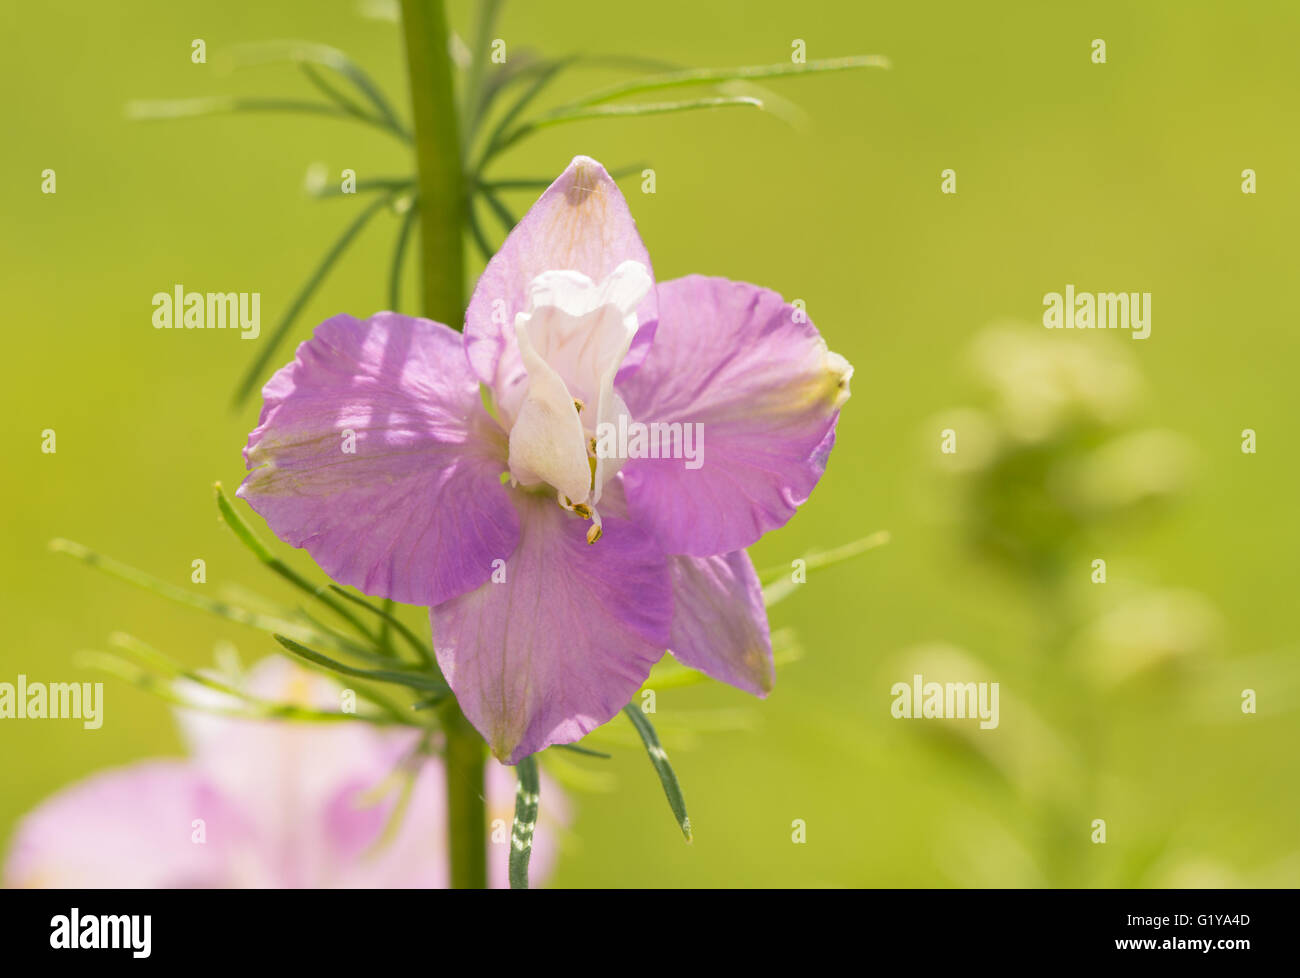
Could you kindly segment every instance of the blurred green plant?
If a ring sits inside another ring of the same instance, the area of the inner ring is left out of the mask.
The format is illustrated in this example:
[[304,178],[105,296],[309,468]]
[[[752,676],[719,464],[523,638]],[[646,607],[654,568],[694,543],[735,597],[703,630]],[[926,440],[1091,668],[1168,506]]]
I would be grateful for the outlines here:
[[[1000,796],[1020,800],[1028,827],[992,824],[979,831],[981,854],[961,853],[975,879],[988,880],[989,862],[999,863],[1019,886],[1140,885],[1163,839],[1131,837],[1123,846],[1127,857],[1105,869],[1087,857],[1090,828],[1115,788],[1099,781],[1110,749],[1104,717],[1114,695],[1142,678],[1170,679],[1169,667],[1209,654],[1217,642],[1219,619],[1207,599],[1193,593],[1135,587],[1130,581],[1098,590],[1107,580],[1103,554],[1168,510],[1194,474],[1196,455],[1188,440],[1174,432],[1142,427],[1136,419],[1144,384],[1132,358],[1122,347],[1067,343],[1027,326],[987,330],[973,341],[972,358],[979,394],[974,404],[938,414],[933,424],[955,436],[955,451],[938,455],[951,522],[967,549],[1014,581],[1018,593],[1029,595],[1040,626],[1035,661],[999,664],[1015,671],[1011,695],[1001,689],[1002,716],[1011,719],[1014,735],[1003,737],[959,723],[925,724],[918,733]],[[903,651],[900,661],[908,675],[987,676],[995,668],[965,648],[929,643]]]

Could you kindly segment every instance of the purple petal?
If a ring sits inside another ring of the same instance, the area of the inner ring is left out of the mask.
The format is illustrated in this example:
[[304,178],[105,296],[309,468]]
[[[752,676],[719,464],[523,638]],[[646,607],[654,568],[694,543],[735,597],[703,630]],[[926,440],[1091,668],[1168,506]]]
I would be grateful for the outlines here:
[[639,524],[653,529],[666,553],[708,556],[743,549],[768,531],[784,524],[807,498],[823,473],[840,407],[846,398],[852,369],[843,358],[830,352],[814,325],[773,291],[724,279],[690,276],[659,284],[660,319],[656,339],[639,371],[619,381],[619,389],[635,422],[700,424],[703,432],[703,456],[697,468],[688,468],[682,459],[632,459],[623,470],[630,512]]
[[515,497],[522,524],[520,546],[504,566],[505,582],[491,583],[430,610],[438,661],[467,717],[487,740],[495,755],[508,765],[551,744],[575,741],[626,706],[668,644],[672,602],[667,562],[651,539],[626,520],[607,516],[602,537],[594,546],[586,543],[587,522],[560,509],[552,497],[518,492]]
[[[564,270],[582,272],[598,284],[625,260],[640,262],[652,274],[651,262],[621,191],[599,162],[580,155],[538,199],[487,265],[475,289],[466,313],[465,341],[468,358],[480,380],[502,393],[524,373],[513,330],[516,315],[527,308],[527,290],[531,280],[544,271]],[[641,324],[623,366],[629,371],[643,358],[652,337],[657,306],[653,287],[636,310]]]
[[764,698],[773,687],[775,675],[768,622],[760,583],[749,556],[742,550],[706,558],[679,556],[671,558],[674,604],[670,650],[677,660],[712,677]]
[[478,383],[465,361],[460,337],[445,325],[383,312],[363,322],[344,315],[326,321],[266,385],[261,423],[250,436],[244,455],[250,473],[238,491],[284,541],[307,550],[330,577],[370,594],[421,605],[433,604],[476,587],[490,577],[492,560],[509,556],[518,541],[518,519],[498,478],[505,469],[506,437],[482,406]]

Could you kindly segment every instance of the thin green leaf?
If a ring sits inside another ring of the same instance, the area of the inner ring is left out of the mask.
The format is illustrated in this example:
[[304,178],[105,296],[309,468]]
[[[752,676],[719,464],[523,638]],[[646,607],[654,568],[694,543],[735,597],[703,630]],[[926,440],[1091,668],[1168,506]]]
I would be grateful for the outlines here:
[[461,140],[467,146],[477,127],[486,103],[485,83],[489,61],[489,54],[494,37],[495,27],[504,0],[480,0],[478,7],[478,17],[473,48],[470,53],[471,58],[466,76],[461,114],[465,124]]
[[358,668],[338,661],[280,634],[272,635],[278,643],[292,654],[337,673],[377,682],[398,684],[409,688],[433,692],[446,692],[447,686],[442,681],[425,673],[391,670]]
[[537,130],[560,124],[599,118],[646,116],[707,109],[744,106],[762,108],[762,100],[749,96],[715,96],[694,99],[655,103],[641,103],[630,105],[600,105],[574,108],[561,113],[553,112],[522,124],[502,139],[492,155],[498,154]]
[[537,74],[549,61],[531,50],[516,48],[506,63],[498,66],[486,77],[476,115],[472,127],[467,125],[462,135],[465,147],[470,146],[484,118],[488,116],[497,98],[515,84]]
[[394,615],[396,604],[390,597],[383,600],[383,612],[390,617],[381,620],[378,638],[380,645],[391,652],[393,650],[392,646],[390,618]]
[[156,100],[132,100],[125,105],[126,118],[136,121],[162,121],[225,114],[275,112],[300,113],[360,121],[376,126],[409,142],[409,137],[400,132],[395,133],[385,121],[368,115],[356,116],[331,103],[300,99],[274,97],[221,95],[204,97]]
[[879,55],[863,55],[839,58],[814,60],[803,64],[787,63],[721,68],[687,69],[635,79],[595,91],[572,101],[557,110],[561,112],[604,103],[635,94],[672,88],[715,84],[720,82],[817,74],[865,68],[890,68],[889,59]]
[[[330,588],[341,597],[362,607],[379,617],[405,639],[412,648],[427,665],[435,666],[435,660],[428,644],[424,642],[407,626],[390,611],[378,607],[361,597],[353,594],[337,585],[331,584]],[[386,602],[386,606],[392,602]]]
[[416,667],[379,650],[373,640],[368,640],[368,644],[362,644],[343,630],[324,621],[305,607],[300,606],[294,609],[296,613],[321,633],[327,635],[337,643],[337,651],[370,664],[387,668],[404,669]]
[[637,704],[630,704],[622,710],[629,718],[645,746],[651,761],[659,777],[672,812],[688,844],[693,838],[693,833],[678,780],[672,768],[667,755],[660,743],[653,726]]
[[318,586],[309,581],[269,550],[234,507],[224,493],[221,483],[214,483],[214,492],[220,516],[257,559],[276,574],[332,611],[355,629],[358,633],[371,642],[375,641],[374,635],[351,611],[334,599],[324,586]]
[[[390,190],[399,192],[411,189],[415,186],[415,179],[411,177],[383,177],[356,181],[355,193],[359,194],[374,191]],[[352,193],[344,193],[341,185],[330,182],[318,188],[313,188],[308,190],[309,195],[317,199],[352,196]]]
[[[482,100],[474,127],[476,133],[479,124],[489,113],[497,98],[511,86],[544,70],[552,62],[529,50],[516,48],[512,52],[508,61],[487,78]],[[644,70],[660,72],[679,70],[681,65],[667,60],[630,55],[569,55],[562,60],[568,65],[589,67]]]
[[364,209],[335,242],[304,284],[274,329],[250,368],[243,377],[236,391],[234,402],[237,407],[244,402],[296,319],[336,262],[373,216],[382,208],[388,205],[396,193],[391,191]]
[[[358,719],[382,725],[406,722],[403,714],[377,715],[349,713],[322,710],[278,702],[257,696],[203,672],[189,668],[138,639],[125,633],[118,632],[109,637],[110,645],[128,654],[172,681],[182,679],[238,700],[250,715],[265,719],[301,719],[314,722],[331,722],[352,719]],[[369,691],[357,690],[364,698]]]
[[447,698],[449,692],[435,695],[434,696],[419,700],[412,705],[410,709],[417,710],[426,710],[435,708],[441,705]]
[[530,755],[519,761],[515,768],[518,780],[514,820],[512,828],[508,872],[511,889],[525,889],[529,887],[528,868],[539,809],[540,795],[540,781],[535,757]]
[[602,759],[610,759],[613,755],[576,744],[555,744],[555,748]]
[[[259,720],[283,720],[295,722],[320,723],[352,722],[358,720],[382,726],[394,725],[397,721],[380,715],[356,714],[316,710],[289,704],[247,699],[240,705],[227,706],[196,701],[182,695],[168,678],[156,675],[128,660],[112,654],[88,650],[77,654],[76,659],[80,665],[98,670],[135,686],[179,708],[240,719]],[[237,691],[229,695],[239,696]]]
[[564,788],[583,793],[607,793],[616,790],[618,783],[618,775],[607,767],[600,768],[575,762],[565,755],[552,752],[548,748],[547,761],[547,771],[550,780]]
[[562,70],[571,65],[575,59],[571,57],[544,62],[532,73],[536,76],[531,84],[501,117],[485,141],[485,147],[476,165],[470,167],[468,172],[472,177],[481,174],[487,163],[515,139],[507,135],[509,128],[521,114]]
[[333,71],[348,81],[376,110],[378,114],[391,128],[409,138],[392,105],[380,89],[360,66],[343,51],[320,43],[297,40],[255,42],[236,46],[233,50],[237,63],[242,66],[287,61],[302,65],[316,65]]
[[485,233],[474,209],[473,203],[470,201],[466,203],[467,226],[484,262],[488,262],[493,257],[494,251]]
[[125,113],[128,119],[140,121],[157,121],[238,112],[284,111],[340,116],[345,115],[337,106],[330,103],[288,98],[252,96],[219,95],[176,99],[140,99],[128,101],[125,106]]
[[406,252],[419,210],[419,198],[411,198],[405,213],[395,241],[389,276],[389,310],[396,312],[400,311],[402,274]]
[[48,546],[53,552],[65,554],[127,582],[180,604],[215,615],[221,618],[273,634],[277,632],[298,636],[307,641],[332,640],[312,629],[280,617],[252,611],[225,601],[216,600],[171,584],[94,551],[78,543],[63,539],[54,539]]
[[398,836],[405,821],[419,769],[412,764],[403,764],[393,773],[399,777],[400,784],[398,796],[381,832],[367,848],[363,859],[374,858],[389,848]]
[[310,62],[300,62],[299,66],[303,73],[315,88],[347,114],[360,118],[366,118],[371,114],[328,81],[319,69]]
[[[887,544],[890,538],[889,531],[880,531],[828,551],[807,553],[802,558],[804,572],[832,566]],[[758,575],[763,585],[764,603],[769,607],[789,596],[800,585],[794,580],[793,567],[777,568],[767,568]]]
[[507,237],[518,223],[518,220],[504,203],[491,190],[483,189],[481,195],[501,223]]

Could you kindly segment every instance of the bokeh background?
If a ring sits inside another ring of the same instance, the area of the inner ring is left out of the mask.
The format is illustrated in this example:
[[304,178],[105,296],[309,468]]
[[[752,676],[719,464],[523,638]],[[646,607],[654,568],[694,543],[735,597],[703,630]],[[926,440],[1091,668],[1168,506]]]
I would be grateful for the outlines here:
[[[494,176],[552,176],[576,153],[656,168],[657,194],[623,184],[661,279],[699,271],[761,283],[806,301],[813,321],[857,369],[828,472],[806,509],[752,551],[760,569],[885,528],[889,545],[811,577],[771,612],[774,627],[794,629],[801,652],[765,703],[713,684],[661,692],[658,716],[686,794],[697,840],[684,846],[641,748],[627,744],[609,761],[565,757],[575,819],[553,884],[575,886],[1295,885],[1300,882],[1296,589],[1298,570],[1295,274],[1300,101],[1294,61],[1300,9],[1288,2],[1054,4],[695,2],[577,6],[541,0],[508,4],[499,33],[511,50],[632,54],[698,67],[786,61],[797,37],[812,58],[883,52],[894,68],[770,83],[781,107],[557,126],[504,159]],[[256,115],[139,124],[123,117],[128,99],[231,93],[311,94],[291,65],[222,71],[222,50],[237,42],[299,37],[344,47],[404,106],[404,71],[397,28],[347,2],[129,2],[2,5],[0,271],[6,338],[0,681],[99,679],[72,660],[121,628],[190,663],[204,664],[224,639],[249,662],[273,651],[269,637],[197,615],[48,552],[48,539],[66,536],[189,588],[191,559],[207,560],[209,593],[250,586],[288,600],[217,520],[209,486],[241,480],[241,447],[259,406],[230,409],[231,389],[257,347],[230,332],[155,331],[149,298],[172,287],[262,292],[263,335],[364,197],[311,200],[302,189],[310,164],[376,177],[409,172],[403,148],[380,133],[323,118]],[[110,679],[102,730],[71,721],[0,722],[0,845],[23,813],[60,787],[103,767],[181,750],[165,704]],[[1082,290],[1153,292],[1152,337],[1137,343],[1124,332],[1047,333],[1040,323],[1042,296],[1072,283]],[[385,215],[359,240],[295,329],[294,343],[327,315],[383,308],[394,217]],[[1000,728],[890,717],[890,686],[920,670],[932,679],[1000,682]],[[543,105],[626,76],[611,67],[566,75]],[[1158,439],[1097,456],[1114,439],[1155,431]],[[941,429],[958,431],[958,455],[939,454]],[[957,170],[958,194],[939,194],[942,169]],[[190,63],[191,39],[207,41],[208,65]],[[58,194],[40,194],[42,169],[57,170]],[[1107,584],[1089,582],[1094,557],[1108,560]],[[42,429],[57,430],[57,455],[40,453]],[[1240,192],[1245,167],[1258,171],[1258,195]],[[1241,429],[1258,432],[1258,453],[1241,453]],[[1107,819],[1107,844],[1090,842],[1093,818]],[[1107,41],[1107,64],[1090,63],[1092,39]],[[1241,713],[1242,689],[1257,690],[1258,713]],[[452,9],[462,33],[472,13],[464,0]],[[805,820],[807,842],[792,843],[792,820]]]

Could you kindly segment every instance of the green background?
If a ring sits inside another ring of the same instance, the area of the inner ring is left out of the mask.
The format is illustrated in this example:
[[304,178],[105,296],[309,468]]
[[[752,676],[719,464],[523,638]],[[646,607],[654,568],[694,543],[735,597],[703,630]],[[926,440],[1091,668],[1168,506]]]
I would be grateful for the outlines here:
[[[1294,58],[1300,11],[1293,3],[818,3],[662,1],[644,4],[510,3],[498,31],[510,50],[635,54],[698,67],[787,61],[798,37],[812,58],[882,52],[894,68],[775,82],[766,87],[797,107],[793,119],[744,109],[557,126],[511,152],[494,176],[554,176],[578,152],[614,166],[646,161],[657,170],[657,195],[623,184],[661,280],[696,271],[752,281],[803,299],[825,338],[857,368],[828,471],[807,508],[753,549],[759,568],[887,528],[893,542],[850,563],[819,572],[771,614],[774,627],[794,627],[803,651],[764,703],[715,684],[662,692],[658,712],[668,726],[739,726],[669,743],[697,832],[684,846],[642,750],[619,746],[611,762],[572,759],[582,770],[612,773],[605,791],[571,791],[576,816],[555,885],[1297,885],[1297,584],[1295,258],[1300,102]],[[6,343],[0,681],[93,679],[72,658],[120,628],[192,663],[208,663],[217,639],[234,640],[246,662],[273,651],[268,637],[211,621],[47,552],[50,537],[68,537],[189,588],[191,559],[207,560],[209,588],[255,586],[286,600],[215,517],[210,483],[239,484],[242,445],[259,407],[229,408],[234,381],[258,347],[229,332],[154,331],[150,296],[171,289],[261,291],[263,336],[363,198],[309,199],[301,188],[310,163],[376,176],[409,172],[404,148],[378,131],[328,119],[257,114],[146,124],[124,119],[127,100],[226,93],[311,94],[292,66],[221,71],[221,51],[240,41],[302,37],[343,47],[405,106],[400,38],[395,24],[360,17],[353,3],[146,2],[3,4],[0,280]],[[1048,819],[1031,788],[1011,788],[924,722],[891,719],[889,686],[911,676],[911,648],[945,642],[982,664],[968,678],[1001,682],[1003,726],[970,738],[993,751],[1039,752],[1043,771],[1065,769],[1009,704],[1017,696],[1050,725],[1076,722],[1071,673],[1040,647],[1041,593],[965,548],[936,458],[946,411],[979,397],[967,363],[970,343],[988,324],[1008,319],[1064,345],[1125,347],[1149,385],[1139,422],[1181,432],[1197,450],[1196,476],[1177,502],[1117,528],[1077,562],[1082,590],[1094,555],[1107,557],[1111,582],[1087,595],[1100,614],[1128,593],[1159,586],[1199,592],[1222,624],[1195,652],[1199,664],[1113,689],[1088,707],[1090,794]],[[180,750],[166,706],[109,679],[104,727],[91,733],[74,721],[0,722],[0,841],[39,799],[98,768]],[[1153,292],[1153,335],[1047,333],[1037,324],[1044,292],[1078,288]],[[354,247],[295,328],[294,343],[329,314],[382,309],[395,218],[384,214]],[[580,68],[563,77],[542,105],[627,76],[625,71]],[[1107,819],[1107,845],[1089,843],[1091,818]],[[939,193],[939,172],[957,171],[958,195]],[[190,63],[190,40],[204,38],[209,64]],[[1259,692],[1256,716],[1238,708],[1244,687]],[[1108,64],[1090,63],[1091,39],[1107,41]],[[40,193],[42,169],[57,170],[58,194]],[[1240,192],[1245,167],[1258,171],[1258,195]],[[1245,427],[1259,432],[1258,454],[1240,452]],[[44,428],[57,430],[57,455],[39,451]],[[469,4],[452,5],[458,31],[469,32]],[[807,843],[791,843],[792,820],[806,821]]]

